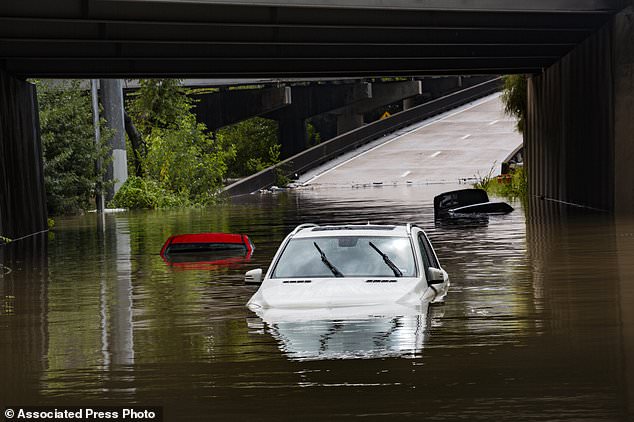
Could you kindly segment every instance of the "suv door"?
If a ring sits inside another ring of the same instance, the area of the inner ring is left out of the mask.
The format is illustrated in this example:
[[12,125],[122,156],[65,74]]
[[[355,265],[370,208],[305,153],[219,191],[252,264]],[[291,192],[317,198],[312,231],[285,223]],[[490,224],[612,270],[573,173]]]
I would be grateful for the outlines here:
[[419,246],[423,260],[424,269],[427,280],[430,280],[429,268],[433,268],[440,269],[440,265],[437,259],[430,242],[429,241],[424,232],[420,231],[418,235]]

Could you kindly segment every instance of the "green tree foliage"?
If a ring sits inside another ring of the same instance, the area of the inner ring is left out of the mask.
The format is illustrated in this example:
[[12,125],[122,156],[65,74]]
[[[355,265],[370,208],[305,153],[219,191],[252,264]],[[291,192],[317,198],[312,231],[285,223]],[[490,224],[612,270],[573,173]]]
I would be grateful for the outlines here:
[[244,177],[260,171],[280,161],[280,147],[277,134],[278,130],[277,123],[272,120],[255,117],[224,128],[218,132],[217,137],[226,150],[235,150],[235,156],[227,162],[228,170],[227,177]]
[[313,123],[309,121],[306,123],[307,141],[309,147],[315,146],[321,143],[321,135],[317,130]]
[[67,81],[55,84],[37,81],[37,86],[44,164],[44,176],[49,214],[62,214],[77,213],[90,207],[90,202],[97,190],[98,183],[102,180],[103,172],[97,173],[95,164],[97,159],[105,160],[108,153],[105,141],[109,133],[102,123],[102,143],[95,147],[92,109],[90,92],[80,88],[79,81]]
[[517,118],[517,130],[521,133],[523,133],[525,126],[525,121],[527,109],[527,77],[524,75],[508,75],[503,77],[504,85],[502,96],[502,100],[505,106],[505,112],[509,115]]
[[[198,123],[192,109],[194,105],[186,90],[180,86],[178,80],[168,79],[159,80],[140,80],[141,87],[127,105],[135,125],[143,137],[143,150],[135,152],[141,163],[142,175],[147,189],[139,189],[139,179],[131,179],[126,188],[126,200],[124,204],[121,194],[114,199],[114,205],[130,207],[158,207],[191,204],[205,204],[211,202],[221,186],[223,178],[227,170],[227,164],[235,155],[233,148],[225,148],[208,133],[204,124]],[[130,198],[135,192],[141,194],[149,189],[154,195],[163,193],[172,199],[149,201],[139,198],[135,201]]]
[[178,121],[180,117],[189,113],[192,107],[192,100],[188,97],[185,88],[181,87],[179,79],[144,79],[139,80],[140,88],[134,95],[131,101],[128,102],[127,107],[138,130],[144,135],[149,135],[155,127],[165,129],[178,127]]
[[119,207],[133,209],[149,209],[179,207],[184,207],[191,204],[186,198],[172,193],[160,187],[157,181],[150,179],[131,175],[115,195],[113,201]]

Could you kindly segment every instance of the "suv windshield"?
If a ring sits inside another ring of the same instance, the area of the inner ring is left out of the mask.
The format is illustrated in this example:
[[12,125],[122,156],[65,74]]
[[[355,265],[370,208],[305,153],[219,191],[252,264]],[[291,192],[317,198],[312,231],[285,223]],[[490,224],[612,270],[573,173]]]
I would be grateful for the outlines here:
[[[285,248],[275,267],[272,278],[307,277],[335,277],[338,270],[344,277],[395,277],[398,272],[404,277],[411,277],[416,275],[416,270],[412,248],[409,238],[404,237],[340,236],[338,237],[320,237],[296,239],[292,239]],[[388,257],[386,261],[379,251]],[[334,272],[331,267],[335,268]]]

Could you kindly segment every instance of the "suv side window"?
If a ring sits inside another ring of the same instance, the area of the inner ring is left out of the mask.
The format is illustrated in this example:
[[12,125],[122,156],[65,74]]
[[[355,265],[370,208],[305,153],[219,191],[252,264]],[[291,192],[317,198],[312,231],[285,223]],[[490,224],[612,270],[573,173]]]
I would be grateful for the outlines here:
[[440,268],[439,262],[437,260],[430,243],[425,234],[421,232],[418,236],[419,243],[425,268],[425,272],[427,277],[429,278],[429,274],[428,270],[431,266],[431,268]]

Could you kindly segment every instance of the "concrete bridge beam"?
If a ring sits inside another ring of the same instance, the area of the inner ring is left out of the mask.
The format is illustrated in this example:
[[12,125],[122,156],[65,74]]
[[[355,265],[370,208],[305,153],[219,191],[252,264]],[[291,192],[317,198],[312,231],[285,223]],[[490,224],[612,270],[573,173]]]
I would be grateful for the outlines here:
[[209,130],[215,131],[219,128],[236,123],[254,116],[266,114],[287,106],[291,104],[291,87],[276,87],[274,88],[231,90],[224,90],[217,93],[198,95],[195,112],[201,122],[205,124]]
[[282,158],[287,158],[307,148],[306,125],[306,119],[334,109],[340,109],[346,105],[353,104],[372,97],[371,84],[367,83],[346,83],[342,84],[294,86],[291,87],[291,102],[285,107],[263,115],[265,117],[279,121],[279,141],[281,145],[281,152]]
[[398,82],[376,83],[371,83],[371,97],[357,102],[340,109],[334,110],[330,113],[337,115],[337,135],[344,133],[357,128],[364,124],[364,114],[383,106],[397,102],[407,98],[415,97],[422,94],[422,85],[421,81],[400,81]]

